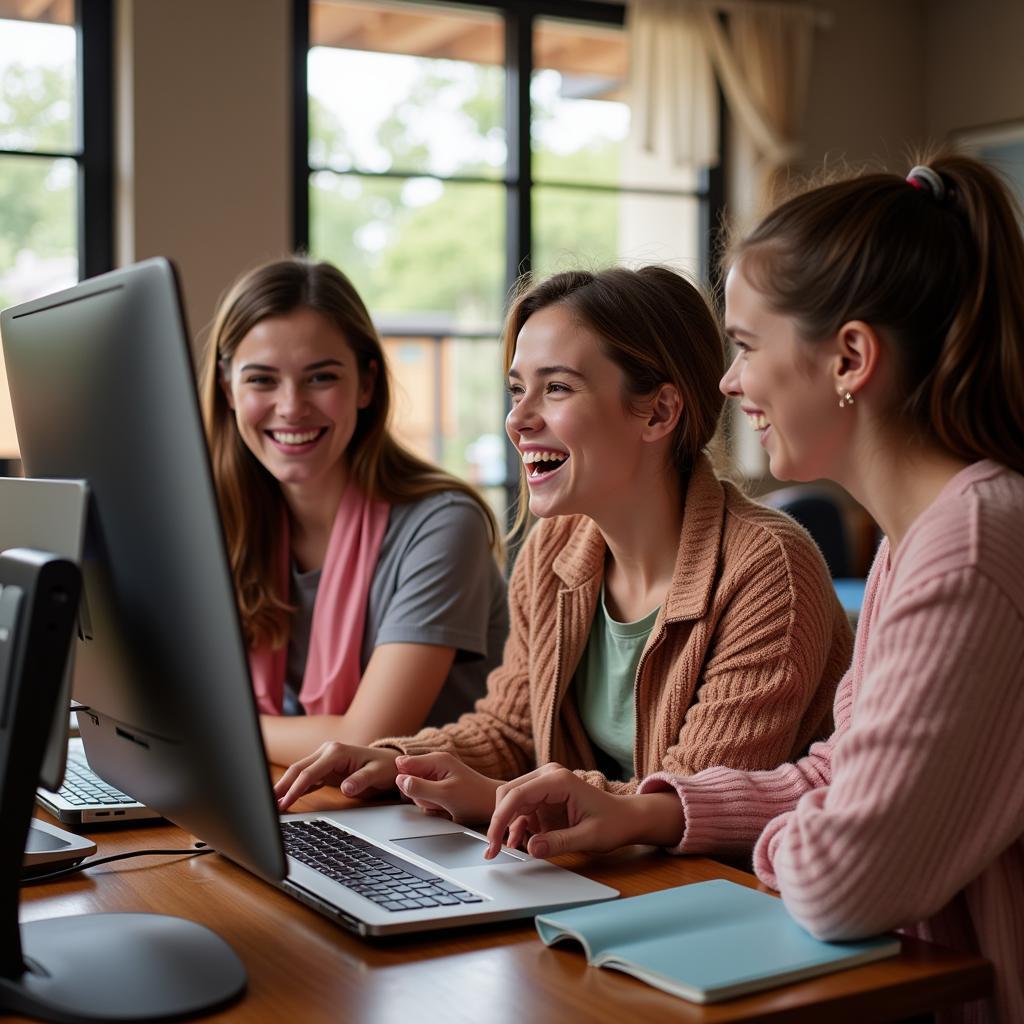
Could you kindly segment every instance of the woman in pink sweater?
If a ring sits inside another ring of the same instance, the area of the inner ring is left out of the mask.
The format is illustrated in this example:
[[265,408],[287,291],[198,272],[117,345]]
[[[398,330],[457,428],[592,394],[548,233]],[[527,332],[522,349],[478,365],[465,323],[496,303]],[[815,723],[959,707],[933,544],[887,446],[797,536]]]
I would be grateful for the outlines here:
[[538,856],[653,842],[679,853],[731,853],[754,847],[754,867],[761,880],[779,890],[794,917],[823,939],[852,939],[895,928],[991,958],[996,967],[996,997],[953,1010],[943,1020],[1024,1021],[1024,544],[1024,247],[1013,202],[998,177],[974,160],[947,154],[901,178],[880,173],[816,189],[781,206],[733,250],[726,288],[726,328],[736,352],[721,389],[741,404],[779,479],[834,479],[867,508],[886,533],[870,575],[851,667],[836,692],[834,734],[797,763],[753,773],[717,766],[687,777],[661,771],[647,776],[634,796],[598,792],[555,764],[501,787],[490,831],[492,857],[505,833]]

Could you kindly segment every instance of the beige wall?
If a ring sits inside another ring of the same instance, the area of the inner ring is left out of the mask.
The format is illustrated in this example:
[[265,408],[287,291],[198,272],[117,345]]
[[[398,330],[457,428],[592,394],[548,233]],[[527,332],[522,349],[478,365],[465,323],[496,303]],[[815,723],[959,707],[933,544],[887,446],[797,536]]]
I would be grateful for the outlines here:
[[931,0],[927,25],[926,106],[927,129],[932,137],[941,139],[951,132],[1004,121],[1024,119],[1024,59],[1020,50],[1024,39],[1024,2],[1018,0]]
[[209,324],[219,294],[239,272],[258,262],[287,253],[291,240],[290,95],[291,53],[290,4],[287,0],[118,0],[116,25],[117,165],[117,261],[120,265],[160,254],[174,259],[181,273],[190,328],[196,336]]
[[820,167],[823,161],[844,158],[853,163],[880,162],[896,169],[905,167],[909,148],[938,142],[963,129],[1024,118],[1024,60],[1020,54],[1024,34],[1024,0],[818,0],[833,16],[832,28],[817,32],[811,91],[805,123],[805,156],[798,166],[799,171]]
[[908,144],[920,143],[925,137],[925,0],[826,0],[818,5],[832,14],[832,26],[816,33],[810,93],[805,122],[805,155],[798,168],[804,171],[820,167],[824,161],[845,160],[855,165],[878,162],[903,167]]

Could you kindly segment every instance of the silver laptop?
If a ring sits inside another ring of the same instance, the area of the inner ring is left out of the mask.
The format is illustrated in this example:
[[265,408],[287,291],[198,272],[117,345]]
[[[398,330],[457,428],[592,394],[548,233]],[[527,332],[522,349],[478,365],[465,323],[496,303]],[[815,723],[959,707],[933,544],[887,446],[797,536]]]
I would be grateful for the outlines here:
[[495,860],[485,861],[486,838],[472,829],[422,813],[408,804],[286,815],[280,819],[290,871],[280,886],[298,899],[358,934],[379,936],[482,923],[528,916],[550,909],[617,898],[617,890],[516,850],[504,850]]
[[[37,789],[37,802],[64,824],[78,825],[119,820],[158,819],[159,815],[107,784],[89,768],[80,739],[67,740],[69,730],[68,709],[75,650],[72,644],[41,773],[41,780],[46,787]],[[80,565],[89,491],[85,481],[0,478],[0,551],[12,547],[28,547],[54,552]],[[29,845],[42,853],[59,849],[43,835],[29,835]]]
[[[52,552],[80,565],[88,498],[88,485],[83,481],[0,478],[0,551],[15,547],[25,547]],[[73,658],[72,644],[41,769],[41,781],[54,788],[60,785],[64,763]]]
[[41,820],[32,819],[26,842],[22,867],[23,876],[27,877],[58,870],[75,865],[96,852],[96,844],[90,839],[73,834]]
[[106,782],[90,768],[81,739],[73,736],[68,742],[66,770],[62,784],[54,793],[42,787],[37,790],[36,802],[62,823],[77,826],[88,824],[107,824],[125,821],[163,820],[159,814]]

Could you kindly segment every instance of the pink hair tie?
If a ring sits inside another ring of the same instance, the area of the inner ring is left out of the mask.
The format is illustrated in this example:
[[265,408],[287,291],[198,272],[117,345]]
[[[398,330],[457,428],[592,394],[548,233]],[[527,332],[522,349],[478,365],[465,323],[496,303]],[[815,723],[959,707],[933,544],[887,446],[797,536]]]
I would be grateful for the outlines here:
[[906,181],[915,188],[922,191],[928,191],[936,201],[940,201],[946,197],[946,187],[940,175],[933,169],[925,165],[918,165],[913,167],[906,177]]

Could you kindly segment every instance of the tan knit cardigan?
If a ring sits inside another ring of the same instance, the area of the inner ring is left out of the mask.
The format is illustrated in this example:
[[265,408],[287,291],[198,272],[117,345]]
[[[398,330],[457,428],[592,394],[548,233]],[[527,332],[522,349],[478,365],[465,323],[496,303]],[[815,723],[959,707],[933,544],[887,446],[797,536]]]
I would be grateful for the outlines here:
[[511,628],[501,665],[490,673],[486,695],[456,723],[374,743],[413,754],[445,750],[488,777],[508,780],[551,760],[581,772],[590,783],[618,792],[634,791],[641,777],[659,770],[690,774],[715,765],[767,770],[802,753],[810,742],[830,733],[832,696],[851,658],[852,636],[818,549],[804,530],[784,514],[752,502],[715,475],[706,459],[701,458],[688,481],[679,547],[671,585],[640,660],[635,683],[636,720],[633,780],[613,783],[597,771],[597,758],[578,714],[571,683],[588,638],[603,580],[606,545],[596,525],[585,516],[556,517],[539,523],[531,532],[516,562],[509,588]]

